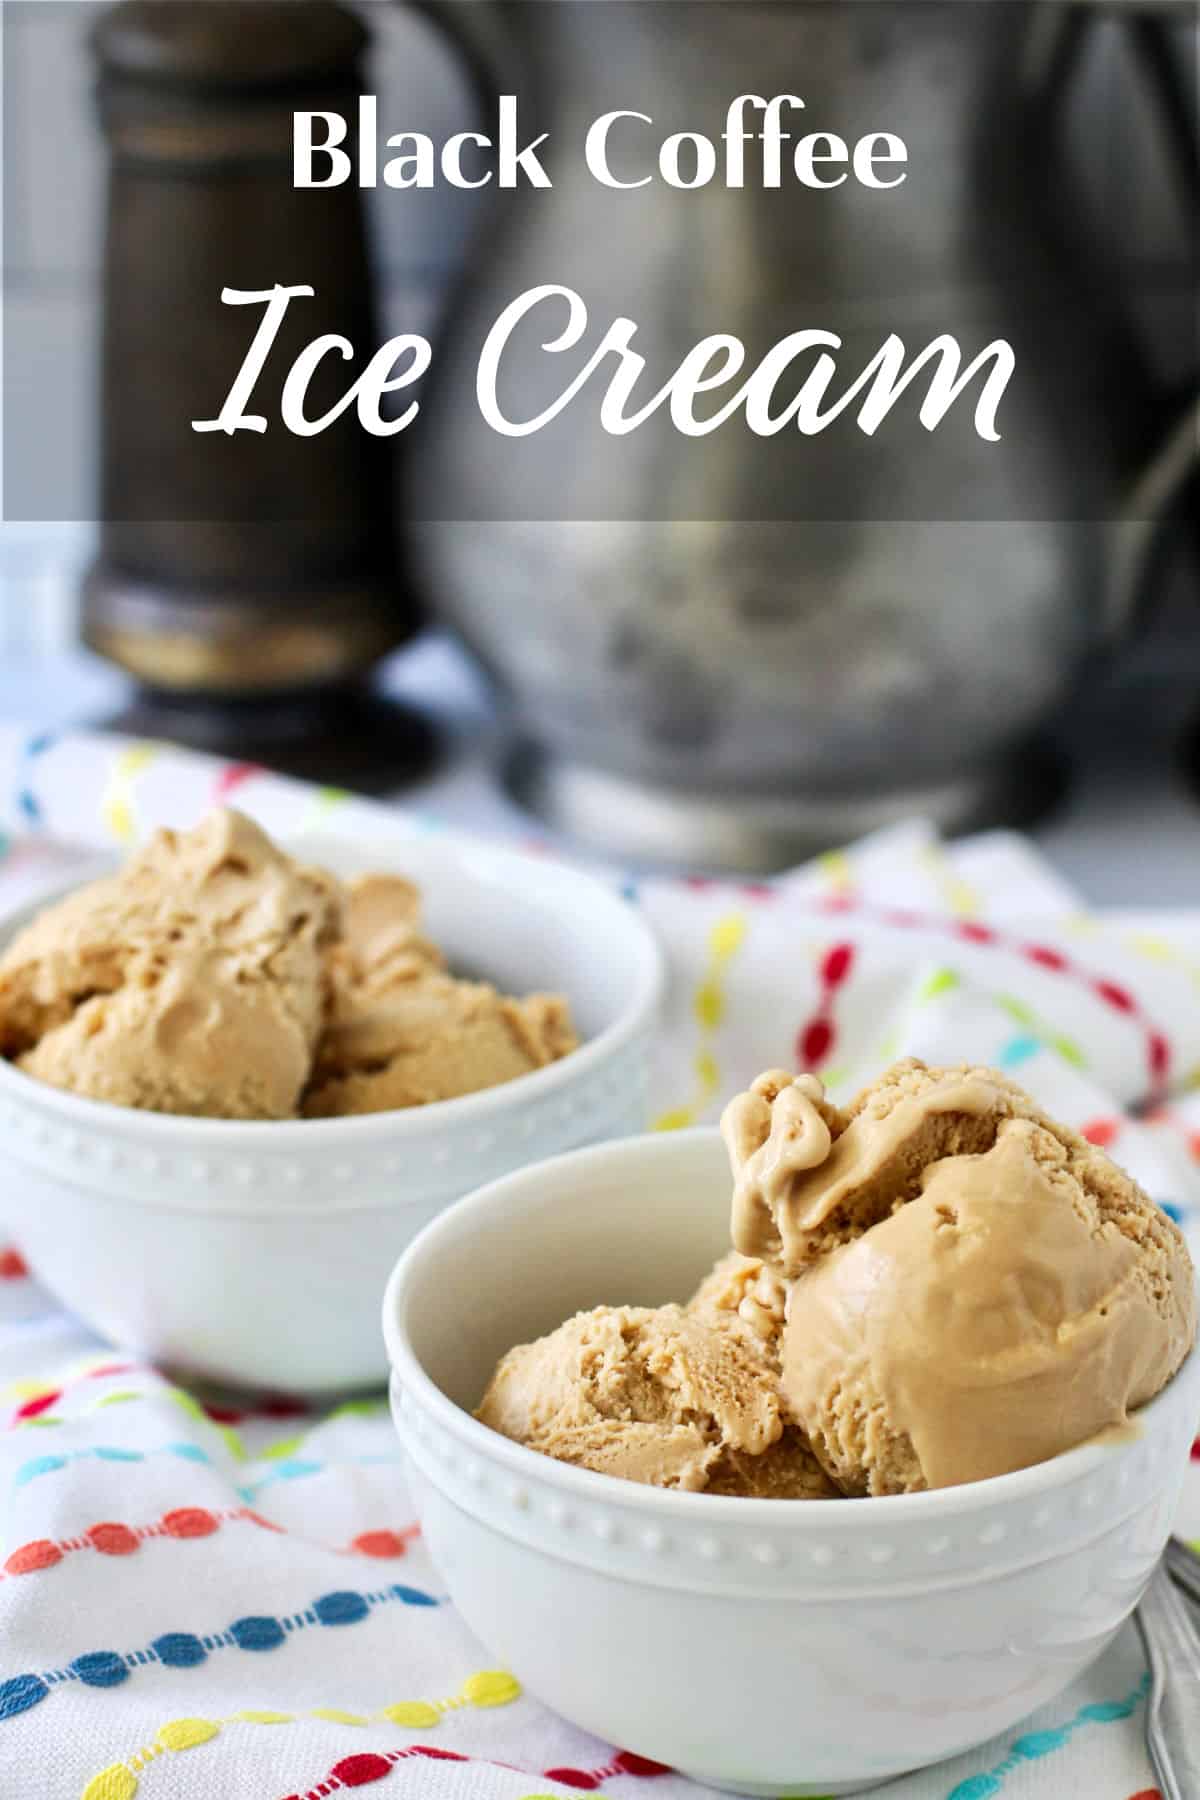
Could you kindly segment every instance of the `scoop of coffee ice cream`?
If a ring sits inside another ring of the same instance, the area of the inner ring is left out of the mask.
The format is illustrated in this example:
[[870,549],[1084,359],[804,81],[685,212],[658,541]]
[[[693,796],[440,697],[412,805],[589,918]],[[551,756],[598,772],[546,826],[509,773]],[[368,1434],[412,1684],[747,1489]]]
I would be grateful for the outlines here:
[[324,951],[337,930],[340,898],[332,877],[296,865],[246,817],[225,809],[211,814],[191,832],[158,831],[118,874],[82,888],[43,912],[11,943],[0,960],[0,1050],[39,1079],[95,1099],[161,1112],[273,1120],[294,1115],[324,1016]]
[[308,1116],[371,1113],[447,1099],[500,1084],[554,1061],[578,1046],[566,1001],[558,995],[536,994],[520,999],[505,997],[488,983],[460,980],[447,972],[441,952],[420,934],[419,894],[412,884],[394,876],[368,876],[349,884],[345,939],[330,953],[331,1009],[303,1106]]
[[481,1421],[510,1438],[557,1460],[654,1486],[766,1497],[823,1497],[834,1491],[797,1431],[785,1424],[774,1376],[743,1330],[723,1328],[672,1305],[655,1309],[602,1307],[575,1316],[546,1337],[511,1350],[499,1363],[476,1414]]
[[[832,1122],[819,1113],[830,1143],[821,1161],[792,1151],[793,1139],[822,1135],[774,1074],[751,1090],[757,1105],[736,1106],[725,1116],[740,1193],[734,1207],[739,1249],[757,1246],[789,1280],[782,1343],[782,1393],[825,1468],[847,1493],[884,1494],[953,1485],[1029,1466],[1122,1423],[1169,1381],[1195,1340],[1195,1277],[1183,1238],[1171,1220],[1100,1150],[1046,1116],[1026,1094],[995,1071],[899,1064]],[[800,1098],[815,1108],[827,1104],[806,1085]]]

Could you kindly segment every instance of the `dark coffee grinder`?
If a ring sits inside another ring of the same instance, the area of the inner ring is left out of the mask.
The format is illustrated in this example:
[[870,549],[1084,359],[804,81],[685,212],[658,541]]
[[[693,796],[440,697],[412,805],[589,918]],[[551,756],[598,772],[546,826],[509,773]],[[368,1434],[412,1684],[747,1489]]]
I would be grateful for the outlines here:
[[[327,355],[308,389],[308,415],[324,415],[379,343],[358,187],[295,190],[292,185],[292,115],[295,108],[355,111],[366,35],[360,21],[330,0],[127,0],[105,13],[93,35],[101,117],[110,148],[102,361],[100,550],[84,586],[84,635],[90,646],[134,677],[138,694],[120,726],[357,787],[387,787],[428,756],[427,728],[373,694],[368,675],[379,659],[413,632],[416,610],[397,567],[392,515],[395,439],[368,436],[351,409],[314,438],[291,435],[278,415],[282,383],[299,350],[322,333],[339,333],[356,348],[354,364]],[[195,432],[191,422],[216,417],[262,318],[262,306],[222,304],[222,289],[268,290],[276,284],[312,286],[314,297],[292,302],[256,388],[252,410],[268,418],[266,432]]]

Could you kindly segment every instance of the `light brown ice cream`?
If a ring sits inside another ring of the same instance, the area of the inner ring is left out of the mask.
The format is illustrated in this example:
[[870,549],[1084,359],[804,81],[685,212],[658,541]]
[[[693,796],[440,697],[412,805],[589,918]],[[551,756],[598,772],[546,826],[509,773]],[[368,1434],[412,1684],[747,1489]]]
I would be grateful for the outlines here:
[[421,935],[419,890],[397,875],[368,875],[343,887],[330,873],[299,867],[242,814],[218,810],[187,834],[161,830],[117,874],[83,888],[38,916],[0,958],[0,1053],[43,1081],[110,1103],[170,1113],[246,1119],[283,1119],[408,1107],[493,1086],[563,1056],[577,1045],[565,1000],[552,994],[509,1000],[487,984],[455,980],[438,948]]
[[770,1070],[726,1107],[721,1124],[735,1175],[731,1236],[736,1250],[771,1263],[782,1276],[792,1277],[840,1244],[848,1242],[917,1193],[926,1167],[941,1157],[986,1148],[994,1140],[996,1119],[1027,1099],[994,1072],[962,1069],[930,1074],[905,1062],[892,1071],[842,1113],[827,1102],[818,1077]]
[[42,1081],[97,1099],[161,1112],[275,1120],[294,1116],[324,1017],[324,955],[338,928],[339,896],[332,877],[293,864],[247,818],[219,810],[188,834],[160,830],[119,873],[78,891],[39,915],[0,957],[0,1050]]
[[782,1392],[824,1466],[846,1492],[881,1494],[952,1485],[1014,1470],[1055,1455],[1124,1420],[1166,1384],[1186,1355],[1195,1337],[1194,1275],[1179,1230],[1104,1153],[1045,1115],[1022,1091],[995,1071],[900,1064],[834,1121],[823,1162],[788,1153],[795,1136],[813,1141],[814,1127],[774,1074],[727,1110],[726,1129],[738,1184],[733,1223],[739,1249],[762,1248],[790,1276],[782,1353]]
[[577,1315],[537,1342],[516,1347],[500,1361],[476,1414],[484,1423],[512,1439],[560,1461],[658,1487],[769,1497],[821,1498],[834,1491],[798,1431],[785,1420],[774,1376],[753,1342],[740,1328],[727,1329],[672,1304],[655,1309],[602,1307]]
[[767,1265],[760,1260],[746,1257],[735,1251],[720,1259],[687,1303],[687,1312],[721,1328],[738,1327],[752,1333],[760,1351],[778,1371],[784,1325],[787,1284]]
[[409,883],[395,877],[369,876],[349,884],[346,937],[331,954],[332,1004],[303,1108],[309,1116],[377,1112],[451,1098],[500,1084],[550,1063],[578,1047],[566,1002],[559,996],[538,993],[519,1000],[503,996],[490,984],[457,979],[446,970],[440,951],[419,933],[419,892]]
[[769,1070],[731,1103],[722,1122],[734,1172],[733,1252],[719,1261],[684,1308],[598,1309],[502,1359],[477,1416],[513,1439],[561,1460],[656,1485],[765,1498],[883,1495],[957,1485],[1034,1465],[1126,1422],[1172,1378],[1196,1339],[1194,1270],[1179,1228],[1100,1150],[1052,1119],[1000,1072],[977,1068],[934,1069],[908,1061],[895,1066],[844,1110],[832,1106],[816,1077]]

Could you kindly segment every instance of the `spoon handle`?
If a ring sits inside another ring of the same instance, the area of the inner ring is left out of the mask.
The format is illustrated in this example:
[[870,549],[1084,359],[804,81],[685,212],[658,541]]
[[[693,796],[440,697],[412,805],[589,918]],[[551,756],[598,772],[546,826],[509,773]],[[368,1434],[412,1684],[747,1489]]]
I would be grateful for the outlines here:
[[1137,1620],[1150,1667],[1151,1685],[1146,1712],[1146,1743],[1163,1800],[1193,1800],[1200,1795],[1200,1638],[1185,1601],[1174,1585],[1164,1563],[1159,1565],[1138,1610]]
[[1177,1538],[1173,1537],[1169,1540],[1165,1556],[1165,1564],[1173,1580],[1195,1602],[1200,1606],[1200,1556]]

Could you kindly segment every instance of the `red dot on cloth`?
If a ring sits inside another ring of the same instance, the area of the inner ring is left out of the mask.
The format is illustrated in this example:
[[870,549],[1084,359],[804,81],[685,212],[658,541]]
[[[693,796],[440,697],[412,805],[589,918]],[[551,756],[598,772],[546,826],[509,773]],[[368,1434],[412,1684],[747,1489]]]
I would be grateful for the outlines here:
[[45,1569],[53,1566],[62,1560],[62,1553],[54,1542],[44,1539],[30,1542],[13,1551],[2,1566],[9,1575],[19,1575]]
[[1027,945],[1024,952],[1027,958],[1040,966],[1059,973],[1068,967],[1068,959],[1059,951],[1050,947],[1039,945]]
[[213,788],[213,804],[218,804],[224,800],[245,782],[261,772],[261,766],[250,762],[235,762],[226,766],[218,775]]
[[179,1508],[166,1513],[161,1520],[162,1528],[172,1537],[178,1539],[193,1539],[211,1535],[219,1529],[219,1521],[214,1514],[202,1508]]
[[1191,1449],[1191,1459],[1200,1463],[1200,1436],[1193,1443]]
[[756,901],[763,900],[768,900],[774,897],[775,890],[771,883],[764,882],[746,882],[741,885],[741,890],[745,896]]
[[996,938],[996,933],[991,927],[969,920],[960,922],[957,927],[958,933],[965,940],[982,944],[993,943]]
[[51,1408],[61,1397],[61,1390],[55,1390],[48,1393],[40,1395],[28,1401],[18,1409],[15,1415],[16,1419],[31,1419],[39,1416]]
[[832,988],[839,986],[848,976],[853,965],[855,950],[853,944],[839,944],[831,949],[825,956],[820,967],[820,978],[827,987]]
[[1157,1788],[1143,1789],[1130,1797],[1130,1800],[1163,1800],[1161,1790]]
[[242,1509],[240,1516],[267,1530],[280,1534],[286,1535],[286,1528],[256,1512],[250,1509]]
[[1114,1142],[1121,1128],[1120,1120],[1103,1118],[1090,1121],[1082,1127],[1081,1134],[1088,1141],[1099,1148],[1106,1148]]
[[1149,1040],[1149,1059],[1152,1072],[1157,1076],[1165,1074],[1169,1065],[1170,1057],[1170,1049],[1166,1040],[1160,1033],[1151,1033]]
[[614,1771],[634,1776],[647,1777],[661,1776],[671,1772],[668,1766],[628,1751],[621,1751],[614,1758],[613,1765]]
[[590,1791],[598,1788],[604,1776],[579,1769],[564,1768],[555,1768],[544,1771],[545,1779],[582,1791]]
[[372,1558],[392,1558],[404,1555],[407,1547],[404,1538],[393,1532],[385,1530],[364,1532],[353,1539],[350,1545],[352,1551]]
[[390,1775],[392,1764],[385,1756],[373,1753],[357,1753],[335,1764],[330,1773],[331,1778],[335,1778],[347,1787],[365,1786]]
[[816,1019],[801,1032],[796,1043],[796,1057],[800,1069],[811,1069],[827,1057],[836,1039],[832,1023],[824,1019]]
[[84,1535],[87,1542],[101,1554],[120,1556],[131,1554],[139,1548],[139,1537],[128,1527],[120,1523],[102,1522],[92,1526]]
[[16,1249],[10,1247],[0,1250],[0,1279],[14,1280],[27,1278],[29,1273],[28,1267],[20,1253]]
[[1094,983],[1094,989],[1097,995],[1113,1008],[1127,1013],[1135,1011],[1135,1003],[1132,997],[1127,991],[1112,983],[1105,980],[1099,980]]

